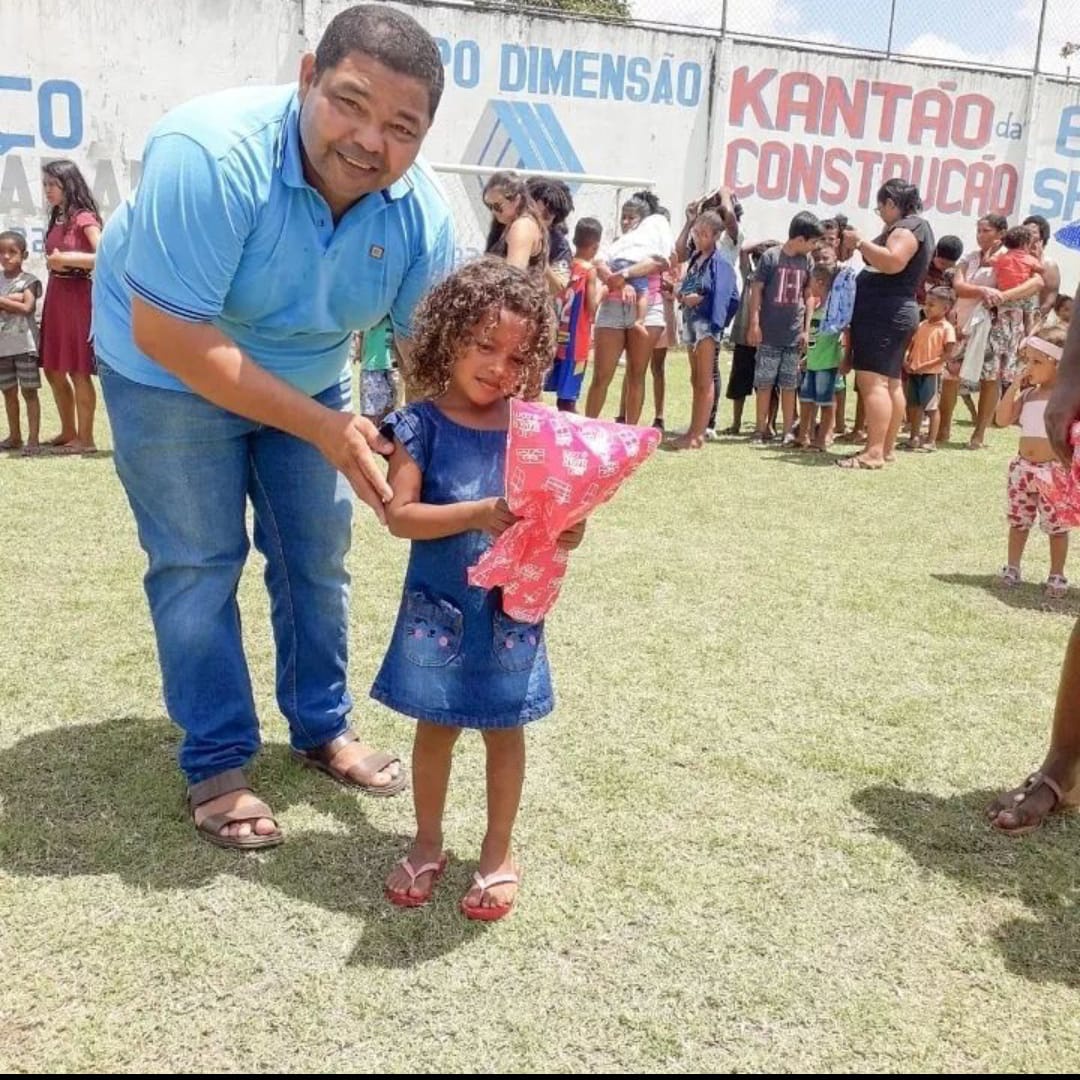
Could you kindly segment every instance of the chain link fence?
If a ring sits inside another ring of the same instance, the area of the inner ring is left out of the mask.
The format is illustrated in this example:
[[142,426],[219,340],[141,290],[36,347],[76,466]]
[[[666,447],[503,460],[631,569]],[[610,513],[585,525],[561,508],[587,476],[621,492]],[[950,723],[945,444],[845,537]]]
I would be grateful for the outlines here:
[[635,18],[652,23],[815,45],[914,60],[1047,74],[1080,79],[1080,21],[1076,16],[1076,0],[630,0]]

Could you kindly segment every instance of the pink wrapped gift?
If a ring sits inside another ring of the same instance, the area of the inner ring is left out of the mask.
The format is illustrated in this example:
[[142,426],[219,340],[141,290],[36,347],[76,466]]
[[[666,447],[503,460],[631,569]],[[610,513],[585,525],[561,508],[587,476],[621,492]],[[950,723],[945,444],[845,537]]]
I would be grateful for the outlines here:
[[521,520],[505,532],[468,572],[469,584],[485,588],[502,587],[504,613],[517,621],[537,623],[553,608],[567,569],[568,553],[557,548],[558,537],[612,497],[618,488],[655,450],[662,436],[657,429],[633,427],[555,411],[543,404],[512,400],[506,457],[505,490],[509,508]]
[[1062,524],[1074,528],[1080,527],[1080,422],[1075,422],[1070,429],[1070,442],[1073,447],[1073,459],[1071,468],[1067,472],[1060,467],[1053,470],[1051,480],[1047,482],[1037,481],[1037,486],[1042,494],[1054,505]]

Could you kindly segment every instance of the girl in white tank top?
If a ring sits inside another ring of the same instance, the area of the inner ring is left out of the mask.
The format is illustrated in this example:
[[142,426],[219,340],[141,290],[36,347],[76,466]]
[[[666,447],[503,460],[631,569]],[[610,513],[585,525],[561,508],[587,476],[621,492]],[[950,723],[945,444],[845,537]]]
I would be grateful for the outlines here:
[[1065,337],[1064,331],[1055,327],[1042,329],[1023,341],[1019,354],[1023,367],[998,406],[995,416],[996,426],[1018,425],[1020,429],[1018,455],[1010,462],[1007,481],[1008,558],[1000,577],[1002,586],[1013,587],[1021,583],[1021,561],[1030,531],[1037,521],[1049,539],[1051,568],[1044,589],[1050,599],[1063,599],[1069,586],[1064,573],[1068,549],[1068,535],[1071,524],[1062,512],[1060,492],[1070,483],[1069,474],[1058,460],[1047,433],[1045,413],[1056,379]]

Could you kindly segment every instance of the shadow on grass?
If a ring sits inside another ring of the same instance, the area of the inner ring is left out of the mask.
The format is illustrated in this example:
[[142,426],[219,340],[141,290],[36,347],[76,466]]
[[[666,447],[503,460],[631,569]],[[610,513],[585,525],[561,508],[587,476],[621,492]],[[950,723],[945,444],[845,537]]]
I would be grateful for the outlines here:
[[809,467],[835,467],[840,456],[828,452],[795,450],[790,448],[784,449],[777,447],[775,451],[769,455],[770,459],[781,463]]
[[[273,889],[298,900],[365,920],[365,930],[347,962],[372,967],[409,967],[454,950],[479,931],[457,913],[455,904],[468,886],[473,867],[453,864],[432,906],[419,912],[399,912],[383,898],[383,883],[393,863],[405,852],[408,836],[377,831],[366,818],[363,797],[294,762],[286,745],[266,745],[250,775],[258,792],[281,816],[292,806],[304,806],[334,821],[334,830],[292,833],[281,847],[259,854],[220,850],[197,838],[183,802],[184,785],[174,763],[178,732],[167,720],[130,717],[56,729],[33,735],[0,752],[0,869],[15,875],[67,877],[109,874],[140,888],[167,891],[200,888],[224,874]],[[216,925],[211,932],[225,934],[228,928]]]
[[873,820],[876,832],[904,848],[921,867],[950,876],[965,886],[994,897],[1020,901],[1030,910],[1030,917],[1008,921],[995,931],[996,942],[1010,971],[1036,983],[1062,983],[1080,989],[1080,919],[1076,876],[1077,823],[1060,816],[1050,818],[1039,833],[1023,838],[1010,838],[991,830],[982,813],[999,792],[977,791],[947,798],[879,784],[855,793],[853,805]]
[[945,584],[980,588],[1004,604],[1016,609],[1036,611],[1080,617],[1080,592],[1073,590],[1064,600],[1051,600],[1045,596],[1042,584],[1031,582],[1011,587],[1003,587],[997,574],[968,574],[954,573],[950,574],[931,574],[934,579]]

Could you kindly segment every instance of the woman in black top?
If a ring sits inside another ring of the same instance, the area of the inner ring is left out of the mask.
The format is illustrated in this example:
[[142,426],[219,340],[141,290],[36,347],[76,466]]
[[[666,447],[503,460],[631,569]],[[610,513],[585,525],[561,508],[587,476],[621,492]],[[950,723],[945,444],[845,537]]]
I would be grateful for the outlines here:
[[510,264],[526,272],[538,282],[543,282],[548,259],[547,230],[542,226],[539,209],[529,196],[525,180],[511,170],[493,174],[488,180],[483,191],[483,200],[492,217],[485,253],[504,259]]
[[928,270],[936,244],[929,223],[919,215],[923,205],[917,188],[903,180],[894,179],[887,181],[877,193],[878,210],[886,230],[873,242],[863,239],[856,229],[848,229],[845,234],[845,251],[859,251],[867,266],[859,275],[851,329],[852,354],[848,365],[856,371],[856,384],[866,413],[867,443],[862,452],[837,462],[843,468],[877,470],[893,459],[895,442],[906,407],[901,382],[903,359],[920,318],[916,292]]

